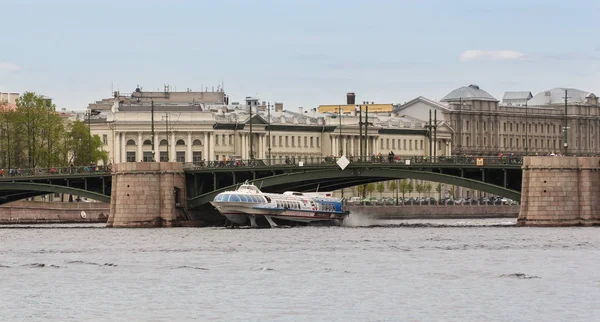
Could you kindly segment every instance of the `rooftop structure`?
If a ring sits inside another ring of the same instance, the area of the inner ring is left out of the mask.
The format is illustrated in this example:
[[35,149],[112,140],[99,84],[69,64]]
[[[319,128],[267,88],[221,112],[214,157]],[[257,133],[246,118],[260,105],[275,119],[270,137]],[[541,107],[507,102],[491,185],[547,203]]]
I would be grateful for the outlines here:
[[461,87],[454,90],[442,98],[441,102],[453,102],[461,100],[469,100],[486,101],[490,101],[497,102],[498,100],[484,90],[480,89],[479,85],[475,85],[470,85]]
[[554,88],[539,93],[534,96],[528,102],[528,106],[537,106],[560,105],[564,105],[565,99],[565,90],[569,99],[567,99],[568,104],[585,104],[598,105],[598,99],[593,93],[572,88]]
[[502,104],[506,105],[510,105],[523,106],[527,102],[533,97],[530,91],[517,91],[515,92],[505,92],[502,99]]

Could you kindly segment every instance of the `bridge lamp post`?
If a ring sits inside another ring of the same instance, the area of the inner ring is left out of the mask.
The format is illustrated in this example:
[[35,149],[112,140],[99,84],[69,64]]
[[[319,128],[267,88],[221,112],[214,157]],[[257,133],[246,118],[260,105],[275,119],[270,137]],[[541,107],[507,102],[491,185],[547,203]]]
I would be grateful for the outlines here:
[[339,122],[339,157],[343,156],[342,135],[342,110],[341,106],[338,106]]
[[88,122],[88,149],[89,155],[92,160],[91,162],[93,162],[94,161],[92,157],[91,138],[91,119],[92,115],[95,116],[99,114],[100,113],[98,110],[92,109],[90,108],[88,111],[88,118],[87,116]]

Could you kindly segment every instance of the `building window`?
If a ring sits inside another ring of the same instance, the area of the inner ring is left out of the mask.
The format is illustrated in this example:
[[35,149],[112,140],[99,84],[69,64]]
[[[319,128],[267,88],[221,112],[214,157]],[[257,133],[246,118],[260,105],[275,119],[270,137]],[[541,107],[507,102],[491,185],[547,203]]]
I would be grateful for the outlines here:
[[407,141],[405,138],[403,141],[403,146],[404,150],[407,150]]
[[316,146],[319,147],[320,147],[320,138],[318,137],[316,137]]
[[193,153],[193,162],[196,163],[201,162],[202,160],[202,152],[198,151],[194,152]]
[[176,161],[179,162],[185,162],[185,151],[177,151],[176,154]]
[[159,144],[161,146],[165,146],[169,143],[166,142],[168,141],[164,139],[160,141]]
[[168,155],[166,151],[161,151],[160,154],[160,162],[168,162]]
[[279,136],[279,146],[282,147],[283,147],[283,145],[282,136]]
[[486,126],[487,128],[486,124],[487,126],[487,122],[483,122],[483,130],[486,131]]
[[311,137],[310,140],[310,146],[311,148],[314,147],[313,141],[313,137]]
[[392,140],[392,149],[395,150],[396,149],[395,145],[395,141],[397,140],[393,139]]
[[525,123],[522,123],[522,132],[525,132]]
[[512,133],[513,130],[513,124],[511,123],[509,123],[509,128]]
[[127,152],[126,154],[127,162],[136,162],[136,152]]
[[295,138],[293,135],[291,138],[291,143],[292,147],[295,147]]
[[289,147],[289,138],[287,135],[285,138],[285,146],[288,147]]
[[219,138],[220,136],[219,135],[215,135],[215,145],[219,145]]
[[[126,144],[128,146],[134,146],[136,145],[134,140],[131,140],[131,139],[127,141]],[[147,145],[150,145],[150,141],[148,140],[147,139],[144,143],[145,146],[147,141],[148,142]]]
[[544,128],[544,125],[542,124],[540,124],[540,129],[541,133],[544,133],[544,129],[543,131]]
[[383,149],[384,147],[384,140],[382,139],[380,139],[380,149]]
[[424,150],[424,141],[422,140],[420,140],[420,149],[423,150]]
[[509,143],[511,145],[509,145],[512,149],[513,145],[513,140],[514,139],[510,138]]
[[412,150],[412,144],[413,140],[409,140],[409,149]]
[[304,140],[304,147],[308,147],[308,139],[305,135]]
[[108,145],[108,136],[107,134],[103,134],[102,136],[102,140],[104,145]]
[[487,137],[485,137],[483,138],[484,146],[487,146]]
[[466,124],[466,129],[469,130],[469,122],[467,119]]
[[506,132],[507,126],[506,128],[506,123],[503,123],[504,132]]
[[147,152],[143,152],[143,161],[146,162],[150,162],[154,161],[153,155],[151,151],[145,151]]
[[301,136],[298,136],[297,141],[297,145],[298,147],[302,147]]
[[223,145],[226,145],[226,136],[224,133],[222,136],[222,141]]
[[556,145],[556,141],[554,138],[553,143],[553,148],[556,149],[557,148]]

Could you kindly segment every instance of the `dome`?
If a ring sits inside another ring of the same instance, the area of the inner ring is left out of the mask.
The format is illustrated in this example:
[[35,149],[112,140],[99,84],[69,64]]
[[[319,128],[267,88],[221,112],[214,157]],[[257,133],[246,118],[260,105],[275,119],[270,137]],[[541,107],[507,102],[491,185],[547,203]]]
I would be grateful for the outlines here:
[[462,100],[468,100],[491,101],[495,101],[495,102],[499,101],[484,90],[480,89],[478,85],[468,85],[470,86],[465,86],[458,88],[454,90],[448,94],[443,98],[442,98],[441,102],[446,102]]
[[554,88],[549,90],[543,91],[535,95],[532,99],[528,101],[528,106],[542,106],[556,104],[564,104],[565,90],[567,91],[568,103],[585,103],[588,96],[593,95],[592,93],[572,88]]

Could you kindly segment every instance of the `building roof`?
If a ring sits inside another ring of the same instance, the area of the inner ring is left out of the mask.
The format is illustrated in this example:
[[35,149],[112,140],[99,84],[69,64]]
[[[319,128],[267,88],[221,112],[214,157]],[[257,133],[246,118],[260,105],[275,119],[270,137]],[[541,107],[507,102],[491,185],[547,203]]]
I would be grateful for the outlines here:
[[456,89],[451,92],[441,99],[441,102],[457,101],[461,99],[466,100],[495,101],[495,102],[499,101],[484,90],[480,89],[478,85],[470,85],[468,86],[464,86]]
[[536,94],[528,103],[529,106],[540,106],[556,104],[564,104],[565,90],[567,91],[568,103],[585,103],[586,99],[590,92],[572,88],[554,88]]
[[529,91],[515,91],[513,92],[505,92],[503,96],[503,100],[528,100],[532,98],[533,96],[531,92]]

